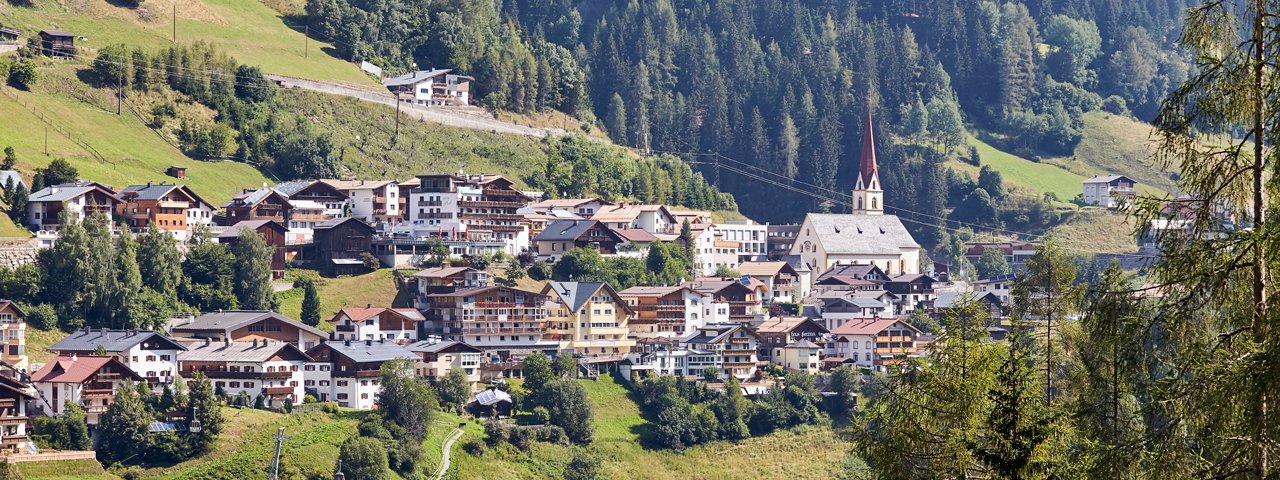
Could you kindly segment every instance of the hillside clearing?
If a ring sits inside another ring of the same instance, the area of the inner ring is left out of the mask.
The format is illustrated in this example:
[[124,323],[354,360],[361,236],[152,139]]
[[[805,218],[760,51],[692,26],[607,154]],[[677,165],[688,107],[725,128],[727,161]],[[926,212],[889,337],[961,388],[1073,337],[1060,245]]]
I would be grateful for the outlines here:
[[33,462],[15,463],[24,480],[118,480],[119,477],[106,472],[97,461],[85,459],[87,460],[76,460],[45,462]]
[[24,228],[18,226],[6,215],[0,215],[0,238],[16,238],[27,239],[31,238],[30,233]]
[[[1053,193],[1061,200],[1066,201],[1071,199],[1082,192],[1081,182],[1085,177],[1046,163],[1038,163],[998,149],[970,135],[967,142],[978,150],[982,166],[990,166],[1001,173],[1006,185],[1011,185],[1015,191],[1020,190],[1039,197],[1043,193]],[[973,173],[976,179],[976,168],[968,166],[961,169]]]
[[1176,184],[1172,177],[1173,170],[1156,165],[1153,161],[1154,145],[1149,139],[1153,126],[1132,118],[1096,111],[1083,115],[1085,126],[1082,139],[1071,158],[1053,158],[1045,161],[1084,176],[1113,175],[1125,175],[1136,180],[1142,193],[1152,194],[1176,191]]
[[1062,223],[1050,229],[1050,235],[1064,248],[1072,250],[1099,253],[1133,253],[1138,251],[1134,235],[1134,222],[1123,214],[1094,207],[1081,209],[1069,215]]
[[[34,8],[11,6],[0,10],[0,23],[20,28],[24,37],[42,29],[55,28],[68,31],[85,38],[77,40],[77,47],[87,54],[108,45],[120,43],[151,49],[172,46],[174,33],[173,16],[177,16],[177,41],[184,44],[202,41],[216,46],[243,63],[260,66],[265,72],[343,82],[373,88],[380,88],[377,83],[353,64],[332,56],[333,46],[306,39],[302,32],[286,26],[284,16],[257,0],[148,0],[138,9],[116,6],[106,1],[68,2],[53,0],[33,0]],[[303,51],[309,43],[309,52]]]
[[[384,268],[363,275],[335,278],[316,278],[317,291],[321,300],[320,312],[323,326],[340,309],[346,307],[361,307],[368,305],[385,307],[392,306],[411,306],[394,302],[399,292],[392,269]],[[302,288],[294,288],[280,293],[279,297],[281,301],[279,313],[294,319],[300,319],[303,294]],[[303,270],[290,270],[286,279],[291,280],[309,271]]]

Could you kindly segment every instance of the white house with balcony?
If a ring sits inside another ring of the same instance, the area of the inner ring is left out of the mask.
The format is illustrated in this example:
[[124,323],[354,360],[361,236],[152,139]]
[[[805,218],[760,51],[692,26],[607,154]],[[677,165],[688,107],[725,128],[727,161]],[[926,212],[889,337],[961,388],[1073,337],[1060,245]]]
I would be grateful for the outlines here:
[[471,98],[469,85],[472,77],[452,73],[452,69],[435,69],[431,70],[410,72],[400,76],[384,80],[383,85],[401,101],[417,105],[430,106],[468,106]]
[[1085,204],[1110,208],[1116,208],[1130,203],[1136,195],[1136,181],[1124,175],[1113,175],[1111,176],[1099,176],[1090,178],[1083,181],[1083,192],[1082,197]]

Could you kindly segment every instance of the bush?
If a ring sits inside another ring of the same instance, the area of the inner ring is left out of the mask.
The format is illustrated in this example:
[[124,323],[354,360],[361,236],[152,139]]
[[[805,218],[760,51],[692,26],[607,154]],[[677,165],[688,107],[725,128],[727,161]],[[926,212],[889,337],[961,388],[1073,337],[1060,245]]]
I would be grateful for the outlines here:
[[1106,112],[1118,115],[1129,115],[1130,112],[1125,99],[1115,94],[1104,99],[1101,105],[1101,109]]
[[483,454],[485,448],[483,443],[476,439],[472,438],[465,441],[462,445],[463,451],[470,455],[478,457]]
[[518,427],[510,430],[509,442],[514,446],[522,451],[528,452],[531,448],[532,444],[536,439],[535,427]]
[[381,261],[375,256],[369,252],[361,252],[359,258],[364,265],[368,270],[376,270],[382,267]]
[[28,325],[41,330],[51,330],[58,325],[58,319],[56,309],[50,304],[41,304],[34,306],[25,306],[23,310],[27,315],[26,318]]
[[567,435],[564,429],[558,426],[552,425],[548,425],[542,427],[536,428],[536,440],[541,442],[564,445],[569,443]]
[[8,83],[13,87],[24,90],[28,90],[38,81],[38,73],[33,63],[29,61],[24,60],[18,62],[10,67],[8,75]]
[[501,443],[508,441],[510,434],[508,426],[496,419],[491,419],[486,421],[484,425],[485,439],[486,443],[491,446],[495,446]]
[[529,424],[544,425],[550,423],[550,413],[545,407],[539,406],[531,410],[529,417]]
[[306,404],[310,404],[317,403],[318,401],[316,397],[314,395],[306,394],[303,398],[303,403]]
[[337,403],[333,402],[326,402],[322,405],[321,410],[326,413],[334,414],[338,413],[338,407]]

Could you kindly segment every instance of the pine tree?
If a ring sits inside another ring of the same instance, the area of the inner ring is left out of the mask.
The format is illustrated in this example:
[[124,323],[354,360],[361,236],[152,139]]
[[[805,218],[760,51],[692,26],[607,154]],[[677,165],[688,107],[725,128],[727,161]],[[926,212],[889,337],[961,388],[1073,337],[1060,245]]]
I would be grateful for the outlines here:
[[149,427],[152,419],[133,385],[127,382],[117,389],[112,402],[102,417],[99,426],[99,438],[97,454],[99,461],[106,464],[125,461],[131,459],[138,461],[137,457],[146,451],[150,445]]
[[244,229],[231,249],[235,258],[234,269],[234,290],[241,309],[252,310],[272,310],[277,306],[272,286],[271,258],[274,250],[257,231]]
[[605,120],[605,127],[612,139],[616,142],[625,144],[629,137],[627,127],[627,114],[625,105],[622,98],[619,94],[615,93],[608,104]]
[[175,240],[171,234],[156,228],[155,224],[151,222],[148,226],[147,232],[142,235],[138,243],[137,262],[143,285],[168,297],[172,297],[176,294],[182,275],[181,267],[182,257],[177,248]]
[[310,279],[306,279],[303,283],[303,289],[304,295],[302,303],[301,320],[303,323],[311,326],[319,326],[321,319],[321,315],[320,310],[321,306],[319,296],[314,281]]

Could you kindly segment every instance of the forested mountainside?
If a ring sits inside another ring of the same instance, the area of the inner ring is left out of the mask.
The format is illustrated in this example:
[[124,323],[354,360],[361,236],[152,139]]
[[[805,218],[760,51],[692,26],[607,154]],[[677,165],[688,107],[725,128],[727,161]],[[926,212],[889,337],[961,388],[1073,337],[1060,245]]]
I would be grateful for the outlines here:
[[970,0],[760,1],[657,0],[635,1],[502,0],[494,9],[488,0],[307,0],[307,21],[317,36],[332,40],[349,60],[370,60],[392,70],[454,68],[477,77],[479,94],[488,105],[520,111],[556,107],[590,121],[594,115],[617,143],[652,151],[684,153],[713,182],[735,195],[745,214],[769,221],[794,221],[804,212],[821,207],[825,201],[729,170],[735,168],[839,200],[851,185],[867,109],[872,108],[888,204],[912,211],[939,212],[947,200],[939,165],[945,156],[965,156],[966,124],[994,145],[1029,158],[1070,155],[1082,132],[1082,113],[1103,108],[1150,121],[1163,94],[1186,76],[1186,62],[1170,49],[1188,1],[1046,0],[1002,3]]

